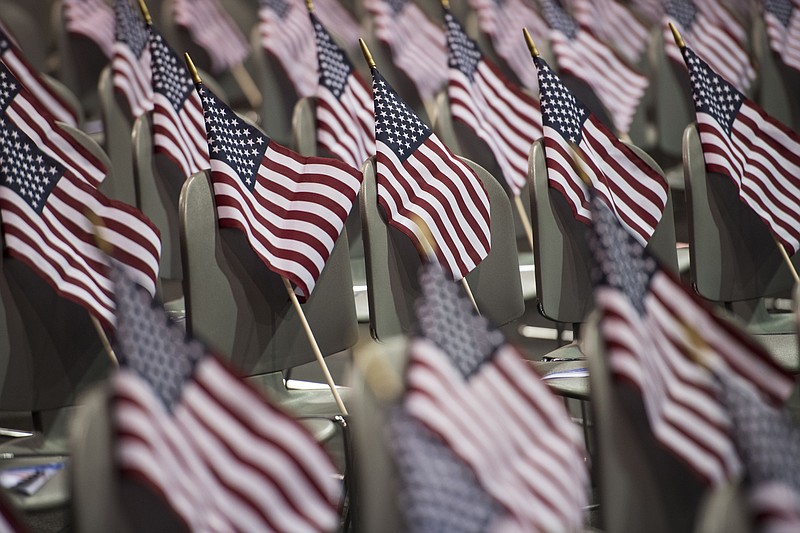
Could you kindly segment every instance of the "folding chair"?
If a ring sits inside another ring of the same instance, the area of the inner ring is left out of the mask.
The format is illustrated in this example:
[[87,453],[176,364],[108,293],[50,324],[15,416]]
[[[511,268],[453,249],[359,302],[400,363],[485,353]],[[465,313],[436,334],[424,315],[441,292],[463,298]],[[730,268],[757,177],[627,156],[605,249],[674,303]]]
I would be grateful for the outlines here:
[[703,487],[699,479],[678,459],[661,445],[652,434],[639,394],[631,388],[616,387],[611,381],[604,342],[598,326],[599,313],[592,313],[585,324],[584,347],[589,363],[594,426],[597,443],[594,465],[599,476],[599,500],[602,519],[601,530],[624,533],[644,531],[655,532],[692,531],[698,519],[698,507],[703,494]]
[[[416,275],[421,260],[417,251],[407,236],[388,225],[384,214],[377,202],[377,190],[374,158],[363,166],[364,178],[360,195],[360,204],[366,264],[367,293],[369,304],[370,331],[373,338],[381,340],[397,335],[412,333],[415,323],[414,303],[421,293]],[[494,324],[503,325],[519,317],[524,308],[510,202],[498,181],[484,169],[471,161],[462,158],[477,174],[489,196],[491,208],[491,249],[488,255],[466,278],[480,311]]]
[[[229,356],[234,367],[273,393],[277,400],[298,415],[338,415],[330,390],[291,390],[286,388],[282,371],[315,360],[312,349],[280,277],[270,271],[252,250],[242,232],[232,229],[219,228],[212,186],[207,173],[197,173],[184,183],[180,199],[179,216],[187,331]],[[323,356],[347,350],[356,342],[358,333],[347,247],[347,236],[343,233],[338,240],[311,296],[302,307]]]
[[[796,326],[792,313],[769,313],[766,307],[765,298],[777,296],[790,297],[793,281],[791,274],[780,253],[771,233],[757,214],[740,200],[736,186],[728,177],[707,172],[702,147],[696,126],[692,124],[686,128],[683,136],[684,168],[689,209],[689,243],[692,284],[699,295],[726,308],[745,322],[748,330],[763,344],[779,363],[796,372],[800,372]],[[795,266],[800,265],[800,259],[796,256],[791,260]]]
[[[4,454],[0,464],[3,469],[65,460],[67,452],[67,421],[77,410],[76,397],[82,391],[105,376],[111,365],[87,311],[77,304],[58,295],[51,286],[22,262],[3,255],[0,259],[0,367],[4,376],[0,386],[0,425],[31,432],[31,436],[9,440],[0,446],[0,454]],[[61,471],[33,496],[14,496],[15,503],[25,510],[36,510],[65,505],[69,494],[65,473]],[[64,130],[75,138],[97,158],[108,160],[101,149],[85,133],[62,124]]]
[[759,73],[755,83],[755,91],[757,95],[757,102],[767,113],[796,131],[800,125],[800,104],[795,97],[796,89],[800,83],[800,74],[794,69],[785,65],[782,60],[772,49],[769,42],[763,16],[755,16],[753,20],[753,30],[752,34],[753,54],[759,66]]

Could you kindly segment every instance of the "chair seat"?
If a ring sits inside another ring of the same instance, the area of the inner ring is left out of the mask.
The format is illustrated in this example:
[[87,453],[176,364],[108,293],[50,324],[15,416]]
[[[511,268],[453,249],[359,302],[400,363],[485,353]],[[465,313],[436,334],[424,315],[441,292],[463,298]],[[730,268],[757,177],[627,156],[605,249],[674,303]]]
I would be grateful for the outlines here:
[[[585,359],[573,359],[565,361],[537,361],[531,362],[533,367],[543,378],[552,391],[560,396],[584,400],[590,400],[590,388],[588,375],[582,374],[576,377],[557,377],[549,378],[547,377],[557,373],[564,373],[568,376],[571,371],[578,371],[581,369],[589,369]],[[548,358],[552,355],[562,349],[560,349],[548,354]],[[572,347],[572,344],[562,348]]]
[[[31,495],[19,494],[13,491],[6,491],[6,493],[18,509],[28,512],[48,510],[66,506],[69,501],[70,494],[68,477],[64,466],[37,491]],[[4,459],[0,461],[0,470],[31,467],[53,463],[62,463],[67,460],[67,456],[57,455],[46,455],[34,457],[23,457],[11,459]]]

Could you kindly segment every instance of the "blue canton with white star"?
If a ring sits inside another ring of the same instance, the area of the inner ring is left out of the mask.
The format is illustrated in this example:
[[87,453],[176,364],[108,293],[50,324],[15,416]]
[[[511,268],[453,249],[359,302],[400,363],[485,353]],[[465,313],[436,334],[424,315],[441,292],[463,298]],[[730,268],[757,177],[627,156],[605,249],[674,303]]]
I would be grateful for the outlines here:
[[171,48],[157,31],[152,30],[150,41],[150,49],[152,61],[152,82],[154,92],[164,95],[176,111],[180,111],[185,101],[194,89],[194,84],[183,62]]
[[375,124],[376,140],[388,146],[396,155],[402,164],[433,132],[422,122],[416,114],[396,93],[377,70],[373,70],[373,90],[375,110]]
[[270,140],[254,126],[249,124],[240,118],[223,102],[205,86],[199,86],[198,90],[202,102],[211,158],[225,162],[230,168],[234,170],[244,185],[252,192],[255,186],[258,171]]
[[696,111],[705,113],[713,117],[722,127],[727,134],[731,134],[732,125],[744,100],[744,95],[715,72],[689,48],[684,48],[683,52],[689,72]]
[[398,14],[404,9],[408,2],[408,0],[383,0],[388,4],[392,10],[394,14]]
[[423,296],[416,303],[416,313],[421,335],[435,344],[448,355],[453,365],[467,378],[474,374],[494,353],[505,342],[502,333],[492,327],[484,316],[477,314],[471,302],[461,286],[448,277],[438,263],[431,262],[420,267],[419,279]]
[[783,26],[788,28],[794,8],[792,0],[765,0],[764,7],[765,11],[774,15],[780,21]]
[[569,40],[573,40],[576,36],[579,29],[577,21],[567,13],[561,5],[558,0],[541,0],[540,4],[544,12],[544,16],[550,28],[561,32],[567,36]]
[[5,110],[11,103],[20,90],[20,86],[18,82],[11,72],[7,68],[4,63],[0,62],[0,113],[5,115]]
[[538,78],[540,94],[540,103],[543,126],[552,128],[570,143],[580,144],[582,137],[582,130],[583,124],[590,114],[589,110],[573,96],[571,92],[565,87],[559,78],[542,58],[536,57],[534,61],[538,70]]
[[134,10],[130,0],[115,0],[114,8],[115,20],[115,40],[126,44],[137,58],[141,57],[143,51],[147,45],[148,41],[148,30],[146,25],[139,15],[138,10]]
[[320,73],[320,84],[327,88],[338,100],[345,88],[352,69],[352,65],[340,47],[335,43],[330,35],[313,13],[309,15],[316,35],[317,51]]
[[592,215],[592,230],[589,245],[596,264],[593,273],[595,284],[610,286],[625,294],[633,306],[641,315],[645,314],[644,302],[652,278],[658,269],[658,264],[634,237],[620,225],[617,217],[597,194],[591,193],[590,207]]
[[192,376],[198,363],[209,353],[206,347],[198,341],[189,339],[182,327],[171,320],[162,307],[153,300],[149,293],[127,276],[119,265],[112,262],[109,275],[113,281],[117,318],[117,337],[118,347],[116,351],[121,366],[133,370],[148,383],[167,411],[171,412],[179,401],[185,384]]
[[475,73],[482,58],[482,55],[476,43],[468,37],[462,26],[449,11],[445,11],[445,22],[447,33],[447,41],[449,50],[448,59],[448,66],[459,70],[472,82],[474,81]]
[[693,24],[698,14],[698,10],[695,4],[692,0],[664,0],[664,9],[667,15],[673,18],[684,30],[689,31]]
[[32,140],[8,120],[0,120],[0,177],[2,184],[17,193],[36,213],[41,214],[53,189],[64,174],[65,170],[57,161],[41,151]]
[[286,16],[292,7],[287,0],[261,0],[261,6],[269,9],[273,11],[282,19],[286,18]]
[[389,440],[401,480],[400,500],[408,530],[418,532],[444,532],[479,533],[491,530],[491,524],[505,513],[503,508],[486,492],[477,479],[473,470],[461,459],[437,436],[399,407],[390,411],[389,426],[391,434]]

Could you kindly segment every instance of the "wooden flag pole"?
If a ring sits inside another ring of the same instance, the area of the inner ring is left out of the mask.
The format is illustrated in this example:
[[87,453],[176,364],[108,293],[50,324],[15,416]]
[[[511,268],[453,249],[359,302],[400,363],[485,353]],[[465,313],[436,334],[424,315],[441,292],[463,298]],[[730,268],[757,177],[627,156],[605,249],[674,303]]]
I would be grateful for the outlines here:
[[[97,333],[105,352],[114,366],[119,367],[119,361],[108,338],[105,331],[97,318],[91,312],[87,312]],[[94,237],[98,248],[110,258],[113,257],[113,246],[99,235],[99,230],[103,225],[102,219],[90,210],[87,213],[87,218],[92,222],[94,229]]]
[[791,258],[788,253],[783,244],[782,244],[773,233],[773,237],[793,277],[795,284],[800,285],[800,276],[791,260]]
[[119,361],[103,328],[98,319],[90,312],[89,313],[90,318],[96,330],[101,341],[101,343],[112,364],[117,367],[119,366]]
[[230,67],[230,70],[237,84],[240,88],[251,107],[256,111],[261,107],[262,101],[262,96],[256,84],[242,62]]
[[534,248],[532,228],[520,196],[518,193],[514,197],[514,202],[519,216],[525,230],[527,239],[532,252],[534,252]]
[[288,279],[281,275],[281,277],[288,294],[297,313],[316,358],[323,372],[326,381],[333,395],[339,410],[345,415],[349,414],[340,396],[329,370],[304,313]]

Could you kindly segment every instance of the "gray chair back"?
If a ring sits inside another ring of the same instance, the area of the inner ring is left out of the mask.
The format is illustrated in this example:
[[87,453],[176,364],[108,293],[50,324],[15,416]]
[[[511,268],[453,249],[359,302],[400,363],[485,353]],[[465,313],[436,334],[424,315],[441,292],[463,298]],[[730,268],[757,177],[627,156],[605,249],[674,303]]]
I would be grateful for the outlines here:
[[133,175],[133,164],[131,136],[133,119],[126,105],[121,99],[114,88],[111,68],[109,64],[102,71],[98,84],[98,95],[102,113],[105,149],[111,161],[115,174],[115,178],[112,183],[104,183],[102,188],[105,194],[110,197],[132,205],[136,205],[136,193]]
[[[421,260],[411,240],[404,234],[388,225],[383,210],[378,206],[374,158],[363,166],[364,178],[360,195],[360,203],[366,265],[366,274],[371,335],[378,340],[413,331],[415,324],[414,304],[420,294],[417,273]],[[492,323],[502,325],[522,315],[524,309],[513,218],[509,200],[499,183],[485,169],[466,159],[461,159],[476,172],[489,196],[491,207],[491,249],[488,255],[466,278],[481,313],[489,318]]]
[[[755,299],[778,294],[788,294],[793,285],[793,278],[779,251],[771,232],[757,214],[739,199],[737,188],[729,177],[707,173],[699,134],[695,125],[691,123],[683,134],[684,168],[688,204],[692,282],[697,292],[706,299],[717,302],[732,302]],[[800,266],[800,258],[795,256],[793,263]]]
[[[529,180],[532,184],[532,224],[534,235],[534,259],[537,297],[540,312],[547,318],[558,322],[575,323],[583,322],[594,305],[591,272],[593,260],[589,251],[587,237],[588,227],[575,219],[571,209],[563,195],[548,185],[546,161],[542,140],[533,144],[529,159]],[[671,195],[669,194],[663,217],[647,247],[665,266],[678,273],[675,232]],[[630,147],[653,168],[663,174],[655,162],[635,146]]]
[[786,65],[770,46],[765,24],[762,16],[752,18],[753,29],[751,42],[753,46],[753,57],[757,59],[758,69],[758,75],[754,87],[758,102],[767,113],[796,131],[800,125],[800,103],[795,96],[797,87],[800,82],[800,72]]
[[[313,361],[315,357],[297,314],[292,306],[281,278],[270,271],[250,247],[243,233],[239,230],[219,228],[212,186],[208,172],[194,174],[184,184],[180,197],[179,216],[187,331],[208,343],[227,357],[240,372],[247,376],[268,374]],[[303,309],[323,355],[329,355],[349,348],[357,341],[357,325],[348,252],[347,236],[344,232],[339,238],[314,290]]]
[[292,135],[293,143],[297,152],[303,155],[310,156],[316,156],[318,151],[316,127],[316,107],[314,99],[309,97],[304,97],[299,99],[294,108],[292,116]]

